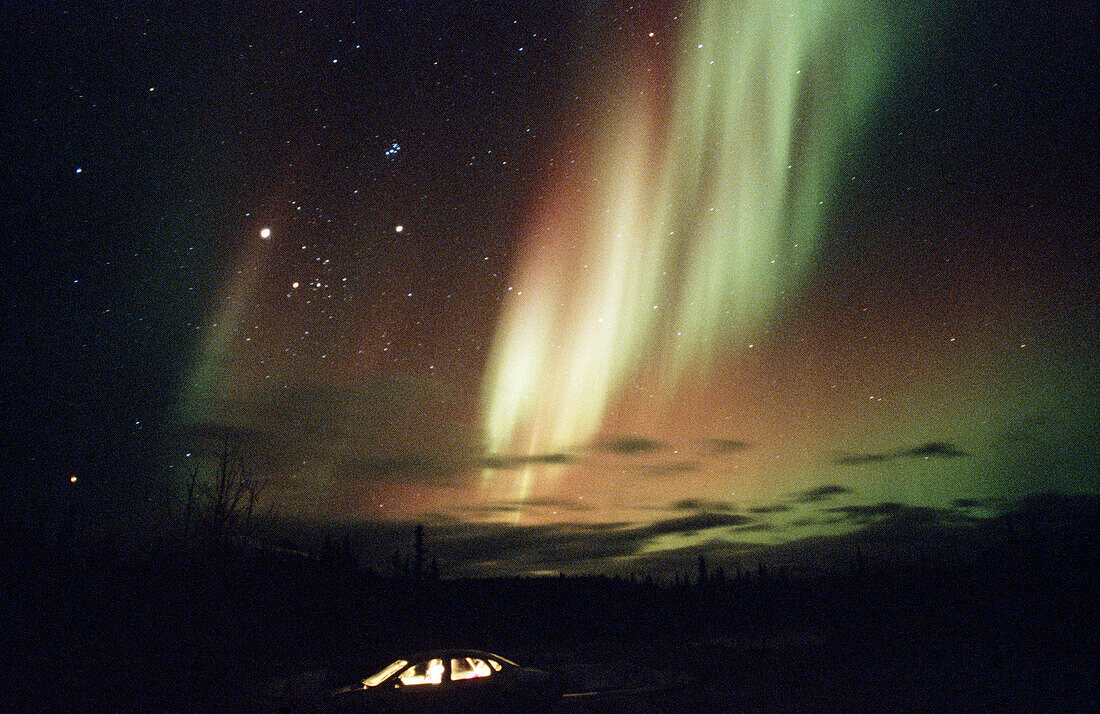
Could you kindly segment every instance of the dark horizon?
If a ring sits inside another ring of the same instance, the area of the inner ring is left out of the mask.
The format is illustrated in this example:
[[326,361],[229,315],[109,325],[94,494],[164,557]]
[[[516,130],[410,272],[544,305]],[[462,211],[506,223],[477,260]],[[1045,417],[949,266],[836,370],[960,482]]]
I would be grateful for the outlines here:
[[[899,547],[881,558],[856,548],[842,568],[800,572],[789,564],[759,561],[739,567],[704,549],[668,579],[645,574],[442,577],[436,566],[436,545],[427,533],[416,551],[398,553],[390,573],[356,560],[343,540],[333,536],[313,555],[284,548],[255,549],[242,541],[226,542],[196,519],[190,541],[176,532],[152,548],[127,556],[112,539],[38,543],[32,534],[7,528],[0,542],[0,564],[12,578],[4,626],[14,643],[1,654],[0,700],[13,708],[113,708],[276,711],[330,711],[333,692],[414,653],[454,648],[483,650],[549,673],[566,694],[538,711],[721,710],[817,711],[921,704],[948,709],[981,707],[1086,708],[1095,700],[1096,597],[1092,570],[1096,558],[1098,498],[1046,496],[998,522],[988,522],[968,552],[938,541],[906,556],[900,523],[860,542]],[[481,702],[484,711],[515,710],[517,691]]]

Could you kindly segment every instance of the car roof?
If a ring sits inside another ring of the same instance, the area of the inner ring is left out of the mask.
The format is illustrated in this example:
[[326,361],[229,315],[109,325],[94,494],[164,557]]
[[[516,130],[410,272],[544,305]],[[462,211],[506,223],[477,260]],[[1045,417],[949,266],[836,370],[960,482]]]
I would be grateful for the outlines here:
[[401,657],[410,662],[416,662],[429,659],[438,658],[443,659],[465,657],[469,657],[485,659],[493,659],[502,663],[518,667],[519,665],[512,661],[506,658],[496,654],[481,650],[471,649],[441,649],[415,653],[407,657]]

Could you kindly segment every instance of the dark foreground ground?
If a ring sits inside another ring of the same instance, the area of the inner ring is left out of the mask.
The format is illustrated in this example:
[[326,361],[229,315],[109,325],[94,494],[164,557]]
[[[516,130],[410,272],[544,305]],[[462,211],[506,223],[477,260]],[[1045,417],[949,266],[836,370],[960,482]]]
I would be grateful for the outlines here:
[[560,711],[671,711],[972,710],[1097,710],[1100,703],[1095,666],[1098,642],[1095,531],[1015,535],[965,562],[882,564],[800,579],[764,573],[663,585],[605,577],[474,580],[392,579],[336,563],[257,551],[224,554],[161,551],[144,557],[122,557],[103,546],[60,553],[38,548],[31,534],[11,529],[5,541],[4,640],[0,708],[5,710],[132,711],[270,710],[292,682],[312,682],[318,691],[362,676],[407,652],[442,647],[476,647],[562,675],[567,685]]

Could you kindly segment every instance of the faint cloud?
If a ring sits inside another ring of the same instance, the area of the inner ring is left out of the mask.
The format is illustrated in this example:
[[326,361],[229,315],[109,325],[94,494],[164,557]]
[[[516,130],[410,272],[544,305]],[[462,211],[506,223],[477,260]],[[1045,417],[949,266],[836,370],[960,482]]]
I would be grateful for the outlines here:
[[532,498],[497,502],[479,505],[461,506],[456,507],[456,511],[477,517],[481,517],[501,514],[511,514],[520,513],[528,509],[536,509],[571,512],[576,513],[594,510],[592,506],[579,501],[568,499],[538,498]]
[[[647,524],[613,523],[561,523],[529,526],[507,523],[456,520],[440,514],[427,514],[413,521],[360,522],[347,526],[346,531],[361,548],[366,562],[387,563],[396,550],[407,554],[413,546],[413,529],[418,521],[426,525],[425,546],[448,576],[496,576],[560,570],[567,573],[648,572],[670,577],[693,567],[700,552],[712,563],[763,562],[819,573],[822,568],[849,569],[855,557],[894,564],[901,557],[927,559],[929,552],[981,551],[994,538],[1002,538],[1007,526],[1019,533],[1061,534],[1075,540],[1050,542],[1091,542],[1096,537],[1100,499],[1097,495],[1068,495],[1054,492],[1037,494],[1013,502],[1001,501],[1007,511],[994,518],[977,518],[956,509],[942,509],[891,502],[833,507],[786,524],[772,524],[735,513],[696,513]],[[759,532],[788,532],[792,529],[836,523],[857,527],[842,532],[810,535],[783,543],[765,544],[735,540],[739,534]],[[516,508],[564,505],[552,499],[534,499],[482,506],[481,512],[514,513]],[[649,547],[655,540],[668,535],[692,536],[683,547],[655,550]],[[960,499],[959,507],[975,502],[990,503],[997,499]],[[315,534],[327,533],[331,524],[314,523]]]
[[563,453],[516,456],[490,455],[470,463],[473,468],[488,470],[510,470],[522,468],[531,465],[564,465],[575,463],[576,457]]
[[790,506],[786,504],[772,504],[774,505],[758,506],[749,508],[748,511],[754,514],[767,514],[784,512],[792,510]]
[[795,496],[795,501],[804,504],[821,502],[842,494],[851,493],[850,489],[836,484],[830,484],[803,491]]
[[663,442],[640,436],[620,436],[600,443],[596,448],[606,452],[630,456],[651,453],[665,449],[668,445]]
[[731,439],[719,439],[715,438],[704,442],[704,451],[707,455],[718,457],[749,450],[755,448],[755,444],[741,440]]
[[968,453],[958,449],[950,443],[944,442],[929,442],[929,443],[904,451],[898,452],[897,457],[936,457],[955,458],[968,457]]
[[869,463],[884,462],[889,458],[884,454],[857,454],[839,453],[834,455],[833,463],[840,465],[857,465]]
[[903,458],[963,458],[971,455],[948,442],[932,441],[919,446],[890,452],[863,454],[855,454],[844,452],[834,454],[833,463],[840,465],[858,465],[870,463],[881,463]]
[[874,526],[880,529],[887,527],[895,530],[917,528],[948,527],[974,523],[984,520],[955,509],[943,509],[926,506],[918,506],[889,502],[876,504],[840,506],[824,509],[828,512],[837,514],[845,520],[863,526]]
[[513,502],[516,504],[523,507],[543,508],[576,512],[581,512],[594,510],[592,506],[576,500],[568,499],[538,498],[532,498]]
[[211,394],[178,423],[168,447],[198,454],[210,450],[202,445],[215,435],[229,435],[248,455],[248,467],[277,483],[307,482],[318,494],[342,480],[352,484],[376,481],[421,480],[429,484],[468,484],[472,482],[471,460],[475,457],[480,436],[469,426],[443,416],[437,406],[451,399],[453,389],[442,382],[399,375],[368,374],[357,383],[339,386],[298,382],[282,388],[267,388],[244,396],[232,392]]
[[777,525],[767,522],[758,523],[741,526],[733,528],[732,530],[739,533],[752,532],[763,532],[777,530]]
[[633,532],[647,539],[654,536],[672,534],[689,535],[698,531],[715,528],[741,526],[751,523],[752,519],[746,516],[732,513],[707,513],[695,513],[689,516],[659,521],[634,529]]
[[685,498],[674,502],[669,505],[669,510],[690,510],[704,512],[730,512],[738,510],[736,505],[730,502],[695,498]]
[[651,536],[638,533],[619,524],[563,524],[531,526],[492,523],[488,524],[465,524],[431,533],[431,541],[444,556],[441,561],[468,575],[489,575],[501,573],[521,573],[531,570],[596,568],[607,559],[626,557],[639,552]]
[[457,510],[475,517],[480,517],[491,516],[501,514],[513,514],[522,511],[522,506],[514,502],[501,503],[469,506],[460,506]]
[[902,504],[894,502],[884,502],[879,504],[867,505],[851,505],[827,508],[825,511],[839,514],[846,519],[857,523],[864,524],[883,518],[896,515],[905,508]]

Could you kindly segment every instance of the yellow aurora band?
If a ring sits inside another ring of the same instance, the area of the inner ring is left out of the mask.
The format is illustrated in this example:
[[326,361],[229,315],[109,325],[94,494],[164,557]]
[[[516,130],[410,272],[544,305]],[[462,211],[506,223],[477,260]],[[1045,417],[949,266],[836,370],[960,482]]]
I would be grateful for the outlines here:
[[[492,454],[539,455],[583,448],[597,434],[608,408],[647,359],[663,381],[656,390],[668,398],[689,375],[706,375],[717,359],[729,359],[772,311],[781,295],[797,291],[818,250],[817,232],[830,199],[838,152],[858,132],[884,74],[888,35],[878,13],[864,3],[711,0],[683,14],[672,87],[663,95],[644,65],[622,81],[595,120],[592,159],[575,175],[553,186],[532,220],[497,332],[483,384],[484,447]],[[526,498],[537,490],[551,488],[561,466],[536,465],[520,473],[485,472],[482,483],[505,497]]]

